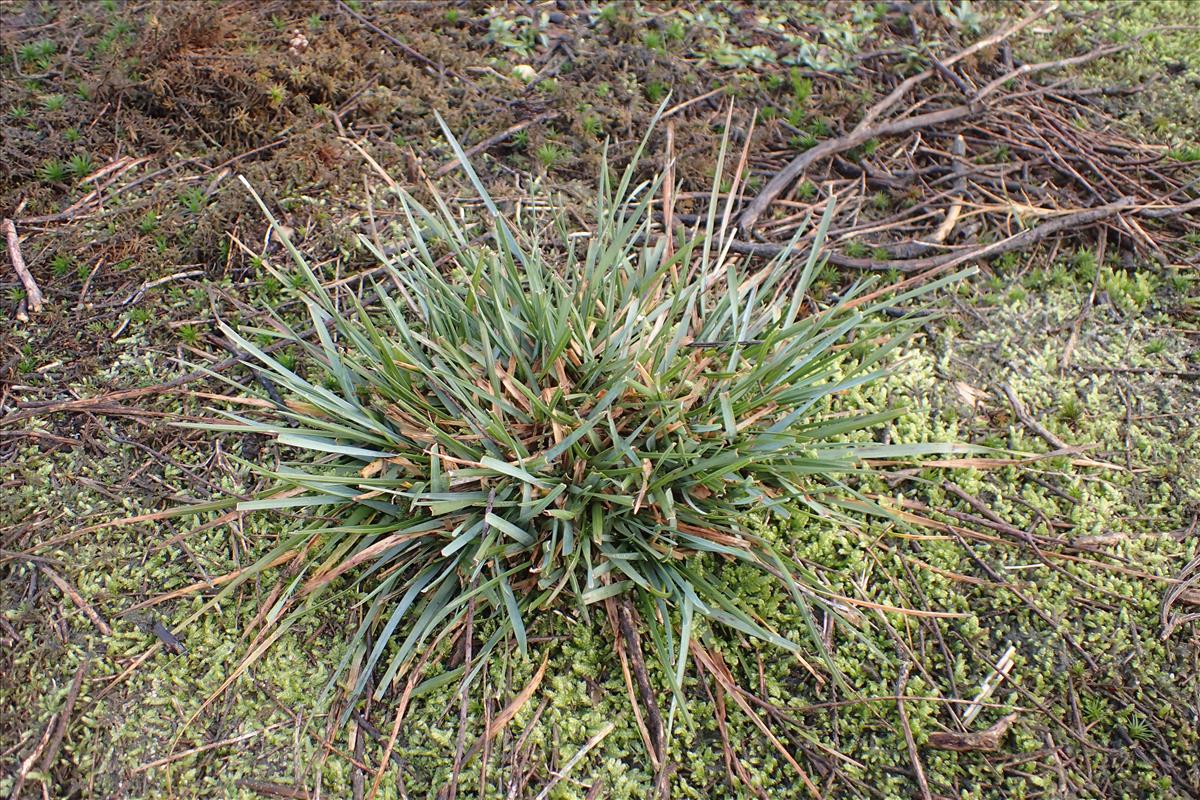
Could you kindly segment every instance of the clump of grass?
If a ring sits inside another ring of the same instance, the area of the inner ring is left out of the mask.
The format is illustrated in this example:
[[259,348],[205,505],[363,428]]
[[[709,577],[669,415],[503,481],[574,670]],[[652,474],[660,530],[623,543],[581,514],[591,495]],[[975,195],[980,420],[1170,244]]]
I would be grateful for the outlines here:
[[61,253],[55,255],[51,261],[51,268],[55,276],[59,277],[63,277],[71,273],[74,267],[74,261],[70,256]]
[[38,174],[44,183],[63,183],[67,178],[69,174],[68,166],[58,159],[48,159],[42,165]]
[[669,87],[664,82],[655,80],[647,83],[644,88],[644,93],[647,99],[653,104],[659,104],[667,95],[669,91]]
[[[470,626],[481,635],[471,662],[429,680],[470,680],[500,647],[529,648],[530,627],[551,610],[592,612],[620,599],[638,610],[675,701],[682,700],[689,648],[702,619],[795,652],[820,652],[831,674],[839,674],[820,634],[820,619],[844,620],[842,600],[819,575],[757,532],[752,520],[788,512],[796,503],[824,519],[846,521],[859,512],[884,513],[844,482],[868,458],[905,458],[954,448],[937,445],[884,445],[847,436],[891,420],[901,412],[857,413],[834,403],[835,396],[884,375],[886,358],[914,329],[912,320],[886,318],[865,295],[866,282],[844,290],[832,305],[816,306],[808,289],[822,267],[821,247],[833,212],[830,204],[806,253],[785,254],[747,274],[721,247],[714,197],[704,230],[669,255],[664,241],[652,239],[650,205],[661,184],[633,182],[637,157],[618,180],[603,166],[588,239],[570,236],[564,211],[545,234],[520,229],[501,215],[449,130],[444,131],[486,208],[489,239],[466,227],[439,196],[433,211],[400,192],[410,255],[398,260],[362,238],[388,274],[369,297],[336,301],[255,194],[295,264],[300,296],[313,321],[314,343],[277,316],[271,330],[221,328],[275,383],[286,402],[255,417],[228,413],[231,423],[215,429],[268,434],[297,456],[281,467],[255,466],[276,488],[237,506],[244,511],[309,509],[316,515],[227,585],[222,596],[285,559],[294,566],[276,594],[272,640],[313,609],[344,597],[362,603],[363,619],[329,685],[352,674],[346,716],[373,676],[379,697]],[[794,635],[774,630],[740,603],[736,590],[713,577],[713,563],[740,561],[771,577],[801,610],[808,627]],[[262,345],[280,339],[294,342],[305,356],[305,378]],[[954,280],[955,276],[885,301],[893,305]],[[293,281],[267,264],[285,287]]]
[[182,342],[186,344],[196,344],[199,340],[200,332],[196,327],[190,324],[184,324],[177,329],[177,335]]
[[585,134],[594,138],[599,138],[603,132],[604,128],[603,122],[599,116],[593,113],[583,115],[580,125]]
[[23,45],[18,51],[18,58],[24,63],[36,63],[40,68],[45,69],[49,67],[51,57],[57,51],[57,45],[55,41],[48,39],[44,39]]
[[547,170],[551,170],[562,164],[569,156],[569,151],[565,148],[555,143],[547,142],[538,146],[535,150],[535,155],[539,163]]
[[188,187],[180,192],[178,199],[181,205],[193,215],[199,214],[207,205],[207,198],[205,195],[204,190],[199,187]]
[[88,153],[79,153],[72,156],[68,161],[66,166],[70,173],[78,180],[85,178],[96,169],[96,164]]
[[1177,146],[1167,153],[1167,157],[1176,161],[1189,162],[1193,162],[1200,161],[1200,144],[1187,144]]
[[643,45],[649,49],[661,53],[664,49],[663,33],[653,29],[642,30],[641,37]]

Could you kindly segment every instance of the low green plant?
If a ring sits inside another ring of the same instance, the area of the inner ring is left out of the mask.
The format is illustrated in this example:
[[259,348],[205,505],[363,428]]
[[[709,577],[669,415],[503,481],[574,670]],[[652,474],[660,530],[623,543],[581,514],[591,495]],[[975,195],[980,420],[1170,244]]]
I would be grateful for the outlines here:
[[538,146],[535,150],[535,155],[538,161],[545,169],[550,170],[558,166],[567,159],[569,155],[569,151],[557,144],[551,142],[547,142]]
[[53,274],[57,277],[64,277],[72,271],[74,267],[74,261],[70,256],[61,253],[55,255],[52,259],[50,263]]
[[1188,144],[1177,146],[1168,152],[1167,157],[1176,161],[1189,162],[1193,162],[1200,161],[1200,144]]
[[1061,421],[1068,424],[1078,424],[1083,418],[1085,411],[1082,403],[1076,395],[1067,395],[1061,402],[1056,416]]
[[808,101],[811,96],[813,87],[812,80],[802,74],[801,70],[797,67],[793,66],[789,72],[789,80],[794,101],[799,106],[804,106]]
[[179,202],[186,210],[195,215],[200,213],[207,205],[207,198],[203,190],[198,187],[189,187],[180,192],[179,197]]
[[[691,642],[715,624],[799,653],[819,652],[830,675],[840,675],[822,637],[821,619],[862,636],[846,619],[849,607],[814,566],[796,562],[753,523],[796,507],[824,520],[849,523],[863,513],[884,513],[848,482],[869,457],[903,459],[956,448],[942,445],[881,444],[858,434],[899,416],[900,409],[861,414],[834,399],[885,374],[889,357],[917,324],[878,313],[958,278],[951,276],[888,298],[867,294],[868,280],[847,288],[830,304],[817,304],[808,289],[823,265],[822,247],[833,213],[832,201],[818,225],[800,231],[782,255],[749,271],[726,255],[714,188],[704,226],[670,253],[663,238],[653,235],[651,207],[662,181],[634,182],[641,146],[619,179],[603,164],[588,238],[580,240],[562,210],[547,228],[510,222],[491,200],[460,144],[442,127],[486,211],[482,232],[464,224],[440,196],[430,210],[397,190],[407,238],[404,257],[390,256],[362,236],[386,276],[366,297],[336,298],[254,193],[293,261],[315,340],[274,313],[270,328],[221,329],[275,384],[286,401],[251,415],[223,412],[230,422],[205,429],[269,435],[292,454],[283,465],[250,464],[273,488],[236,506],[243,511],[309,512],[313,515],[223,587],[217,601],[276,564],[287,563],[262,641],[229,676],[226,688],[288,628],[325,604],[358,603],[363,615],[326,691],[350,675],[343,720],[373,679],[377,698],[405,679],[420,693],[434,681],[471,680],[499,649],[527,650],[540,617],[553,611],[586,616],[621,601],[641,620],[673,696],[671,717],[681,709]],[[770,629],[715,572],[723,561],[758,567],[800,610],[806,625],[794,634]],[[452,640],[468,629],[479,635],[470,660],[420,683],[420,663],[446,655]],[[304,369],[270,354],[267,342],[291,343]],[[284,287],[294,282],[266,264]],[[723,175],[727,138],[715,174]]]
[[47,183],[61,183],[65,182],[69,174],[68,166],[58,159],[49,159],[42,163],[39,173],[40,178]]
[[647,99],[653,104],[658,104],[665,98],[669,91],[669,87],[664,82],[655,80],[647,83],[644,88],[644,93]]
[[57,51],[57,45],[55,41],[48,39],[43,39],[23,45],[18,51],[18,58],[25,63],[34,63],[44,70],[49,67],[51,57]]
[[78,180],[82,180],[92,173],[96,168],[95,163],[88,153],[79,153],[72,156],[67,163],[67,168],[72,175]]
[[585,134],[598,139],[604,130],[603,122],[599,116],[595,114],[586,114],[581,118],[580,125]]
[[41,97],[41,102],[44,109],[48,112],[53,112],[61,110],[65,105],[66,99],[63,94],[52,94]]

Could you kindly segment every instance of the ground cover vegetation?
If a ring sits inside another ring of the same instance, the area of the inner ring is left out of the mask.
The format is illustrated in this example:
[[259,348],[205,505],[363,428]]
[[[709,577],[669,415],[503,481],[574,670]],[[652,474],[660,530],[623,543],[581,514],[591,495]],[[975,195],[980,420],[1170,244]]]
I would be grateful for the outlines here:
[[460,797],[732,796],[1185,797],[1200,793],[1197,645],[1197,436],[1194,14],[1189,4],[709,4],[19,3],[5,8],[0,98],[5,127],[0,206],[28,274],[0,273],[7,319],[0,343],[1,790],[23,796]]

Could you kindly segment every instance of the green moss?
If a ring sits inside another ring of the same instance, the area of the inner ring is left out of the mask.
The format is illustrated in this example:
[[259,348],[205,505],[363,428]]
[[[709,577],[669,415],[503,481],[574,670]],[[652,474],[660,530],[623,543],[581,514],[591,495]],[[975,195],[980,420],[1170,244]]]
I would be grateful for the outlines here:
[[[1183,638],[1159,639],[1162,582],[1127,573],[1169,576],[1195,555],[1195,545],[1161,533],[1185,527],[1200,498],[1195,423],[1181,413],[1197,390],[1161,377],[1059,370],[1063,339],[1052,331],[1075,314],[1086,291],[1074,287],[1013,297],[968,334],[949,326],[903,355],[905,366],[885,383],[836,401],[847,408],[882,409],[902,399],[911,409],[888,427],[892,442],[993,437],[1021,452],[1044,452],[1049,446],[1010,415],[1005,401],[990,398],[966,407],[948,378],[989,387],[1006,380],[1043,424],[1109,467],[1083,467],[1061,458],[994,470],[925,470],[906,483],[863,482],[862,490],[946,510],[973,511],[939,485],[948,478],[1015,527],[1049,539],[1113,538],[1098,551],[1043,546],[1057,555],[1044,560],[1018,542],[951,538],[881,520],[849,534],[801,509],[759,532],[820,572],[845,597],[896,608],[923,608],[960,616],[931,620],[859,607],[857,627],[833,630],[835,661],[847,688],[838,690],[780,652],[713,627],[700,633],[740,680],[795,722],[770,721],[794,752],[841,751],[836,793],[910,796],[914,787],[892,697],[902,656],[917,655],[905,707],[931,788],[937,794],[965,797],[1028,797],[1057,788],[1057,764],[1044,745],[1048,735],[1061,750],[1069,783],[1101,780],[1105,793],[1169,797],[1176,791],[1139,757],[1112,763],[1102,748],[1138,748],[1172,758],[1178,769],[1196,769],[1200,734],[1186,710],[1198,682]],[[322,747],[327,723],[317,697],[345,645],[343,620],[355,609],[334,607],[306,627],[293,629],[184,728],[240,661],[250,643],[244,631],[267,598],[270,582],[250,585],[219,609],[204,609],[201,597],[186,597],[128,617],[120,613],[134,602],[193,583],[201,566],[211,576],[235,569],[282,532],[277,520],[248,516],[236,526],[189,534],[183,539],[196,562],[169,541],[189,528],[179,523],[125,526],[68,541],[43,553],[113,627],[113,636],[102,640],[86,617],[50,589],[34,607],[10,596],[5,617],[24,637],[11,672],[25,677],[10,700],[44,721],[62,704],[72,671],[83,657],[93,662],[63,757],[95,777],[97,791],[149,797],[168,783],[184,796],[248,796],[237,780],[297,781],[328,796],[346,796],[353,771],[347,730]],[[537,620],[529,633],[542,641],[528,660],[512,656],[493,662],[468,708],[472,738],[481,728],[485,698],[494,711],[528,682],[542,655],[550,657],[545,683],[510,725],[509,737],[524,735],[540,784],[611,719],[618,727],[573,769],[581,783],[562,782],[553,797],[582,797],[594,780],[604,780],[606,797],[645,797],[654,783],[601,615],[588,621],[554,615]],[[6,479],[21,487],[3,498],[5,514],[18,519],[47,502],[86,523],[145,511],[140,500],[114,501],[94,489],[102,475],[127,473],[142,456],[132,451],[90,461],[68,450],[50,456],[28,447]],[[409,710],[397,748],[408,793],[446,781],[452,767],[458,706],[453,683],[420,698]],[[674,797],[709,797],[729,791],[714,709],[694,670],[688,680],[691,720],[678,718],[670,741]],[[1000,754],[1027,764],[1015,771],[983,753],[944,753],[924,746],[931,732],[954,726],[955,699],[970,700],[1008,643],[1016,645],[1016,667],[972,728],[981,729],[1013,708],[1023,709]],[[1088,369],[1120,362],[1138,368],[1150,340],[1181,347],[1160,325],[1152,304],[1142,316],[1095,312],[1080,332],[1073,363]],[[774,798],[805,796],[793,772],[742,711],[726,699],[728,732],[750,781]],[[804,619],[758,571],[730,564],[709,577],[735,587],[750,608],[783,634],[803,638]],[[154,616],[178,634],[189,650],[182,656],[157,650],[101,698],[108,681],[156,644],[145,623]],[[243,742],[140,771],[144,765],[196,745],[261,730]],[[56,599],[71,633],[65,644],[34,620]],[[374,726],[388,732],[393,706],[387,702],[369,712]],[[181,445],[170,456],[196,468],[208,455]],[[35,567],[17,561],[5,586],[23,586]],[[1084,745],[1061,726],[1083,707]],[[395,769],[385,773],[380,797],[398,797]],[[1129,381],[1140,406],[1131,422],[1123,399]],[[474,797],[478,767],[473,765],[459,795]],[[118,367],[126,375],[155,366],[137,358]],[[658,663],[647,664],[652,682],[666,687]],[[185,480],[178,468],[158,472],[167,483]],[[505,757],[496,751],[488,773],[501,775]],[[996,587],[980,560],[1014,588]],[[365,757],[376,764],[382,746],[371,740]],[[231,473],[221,480],[229,490],[245,490]],[[1087,413],[1061,413],[1074,402]],[[848,700],[834,711],[817,704]]]

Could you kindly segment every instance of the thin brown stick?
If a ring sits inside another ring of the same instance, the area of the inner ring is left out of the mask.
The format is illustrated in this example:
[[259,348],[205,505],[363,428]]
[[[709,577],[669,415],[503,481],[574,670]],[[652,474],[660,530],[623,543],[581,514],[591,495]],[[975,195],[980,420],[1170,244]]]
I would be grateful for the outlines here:
[[825,141],[799,155],[774,177],[742,213],[739,223],[744,230],[751,230],[768,206],[794,182],[807,168],[821,159],[841,153],[863,144],[872,139],[893,136],[921,128],[945,124],[974,115],[986,110],[985,99],[1009,81],[1024,75],[1087,63],[1127,48],[1128,44],[1095,49],[1085,54],[1052,61],[1025,65],[1010,71],[981,88],[967,103],[952,107],[874,125],[863,125],[869,118],[872,122],[877,116],[870,113],[848,134]]
[[620,635],[620,627],[617,616],[615,601],[611,597],[605,599],[605,607],[610,627],[614,636],[615,649],[621,668],[624,682],[635,724],[655,770],[659,770],[661,766],[657,757],[656,747],[644,719],[632,673],[625,640]]
[[1030,430],[1042,438],[1058,450],[1067,450],[1073,448],[1029,414],[1023,403],[1009,384],[1000,385],[1018,419]]
[[445,787],[445,797],[449,800],[454,800],[457,794],[459,780],[464,762],[464,754],[469,706],[469,683],[473,662],[474,617],[476,600],[473,596],[468,605],[462,637],[463,645],[463,678],[460,688],[460,704],[455,753],[451,776]]
[[476,84],[458,73],[435,61],[383,30],[361,14],[340,0],[336,0],[336,4],[340,10],[358,21],[366,27],[398,48],[411,58],[439,73],[448,74],[462,81],[473,88],[478,89]]
[[20,247],[20,243],[14,222],[6,217],[0,225],[3,229],[7,243],[8,255],[13,268],[24,287],[26,292],[26,299],[29,310],[34,313],[40,312],[43,304],[43,294],[26,265]]
[[[1057,3],[1047,3],[1021,20],[989,37],[976,42],[948,58],[940,62],[943,67],[948,67],[982,50],[1000,43],[1010,38],[1034,22],[1057,9]],[[937,74],[937,69],[928,69],[907,79],[900,84],[886,97],[866,112],[856,127],[867,127],[878,118],[892,109],[916,86]]]
[[[493,135],[466,149],[464,153],[469,160],[476,155],[487,150],[526,128],[538,123],[558,116],[558,112],[549,111],[517,123]],[[440,178],[452,171],[461,163],[457,156],[443,164],[434,172],[434,178]]]
[[689,643],[689,648],[697,663],[714,676],[720,685],[767,738],[777,751],[798,775],[811,796],[820,800],[822,794],[805,771],[766,723],[753,709],[721,658],[719,653],[711,652],[694,640]]
[[[666,122],[666,156],[663,174],[663,224],[665,245],[663,258],[668,261],[672,258],[674,251],[674,218],[675,196],[675,147],[674,122]],[[673,280],[677,280],[677,268],[672,264],[671,271]]]
[[504,708],[492,721],[484,732],[475,742],[467,752],[464,758],[464,764],[468,763],[484,748],[485,744],[495,738],[530,700],[540,685],[544,677],[548,663],[549,655],[548,653],[528,684]]
[[956,178],[953,189],[955,194],[951,208],[947,211],[943,220],[933,235],[932,240],[939,244],[944,243],[954,228],[961,214],[963,206],[963,194],[966,188],[967,182],[965,175],[966,169],[965,157],[966,153],[965,141],[962,135],[958,133],[953,142],[951,152],[955,159],[953,167]]
[[278,723],[264,728],[184,750],[162,758],[145,763],[132,770],[133,775],[144,772],[196,754],[243,742],[256,737],[276,728],[284,723]]
[[88,618],[104,636],[112,636],[112,630],[94,609],[68,582],[43,563],[38,565],[41,570],[59,590],[63,592]]
[[238,787],[261,796],[287,798],[291,800],[308,800],[311,796],[305,789],[278,783],[241,779],[236,782]]
[[[835,252],[828,253],[828,261],[834,265],[863,270],[909,273],[929,271],[906,280],[915,283],[946,271],[952,267],[1022,249],[1064,230],[1085,226],[1127,210],[1137,213],[1131,198],[1126,197],[1106,205],[1083,210],[1051,219],[1034,228],[1028,229],[993,243],[951,253],[911,259],[881,260],[848,257]],[[739,242],[734,241],[729,248],[730,252],[766,257],[777,257],[786,247],[780,244]],[[904,288],[912,284],[896,285],[867,296],[866,302],[888,291]]]
[[915,774],[922,800],[932,800],[932,795],[920,759],[903,699],[905,689],[907,685],[912,663],[906,659],[902,662],[897,684],[897,710],[900,718],[907,749]]
[[78,667],[73,678],[64,704],[60,712],[51,737],[41,761],[41,772],[48,772],[53,765],[69,727],[70,720],[81,689],[83,679],[91,662],[85,659]]
[[959,752],[978,751],[994,751],[998,749],[1002,740],[1018,717],[1017,713],[1010,713],[996,722],[993,726],[984,731],[975,733],[931,732],[927,743],[930,748]]
[[[847,135],[826,141],[798,156],[774,177],[742,213],[738,223],[745,230],[750,230],[773,200],[781,194],[813,163],[823,158],[852,148],[880,135],[874,123],[879,118],[893,109],[919,84],[939,73],[932,67],[907,79],[897,86],[889,95],[869,109],[851,132]],[[993,35],[977,42],[940,62],[945,68],[981,50],[1004,41],[1057,8],[1057,4],[1046,4],[1030,15]]]
[[544,800],[558,783],[568,776],[570,772],[584,757],[618,727],[616,721],[609,721],[594,735],[568,761],[561,770],[557,771],[551,779],[537,796],[536,800]]
[[10,800],[18,800],[21,796],[22,790],[27,779],[34,766],[45,751],[55,725],[56,720],[52,718],[46,726],[40,739],[28,756],[22,761],[17,771],[16,778]]
[[412,693],[427,662],[436,647],[436,642],[430,646],[412,669],[397,704],[393,725],[377,770],[372,781],[367,800],[374,800],[393,753]]
[[970,261],[979,260],[1026,247],[1064,229],[1088,224],[1118,213],[1132,205],[1131,198],[1123,198],[1114,203],[1064,216],[996,242],[937,263],[942,257],[934,260],[936,265],[925,271],[851,301],[845,307],[852,308],[871,302],[888,293],[900,291],[919,284]]
[[642,704],[645,710],[647,726],[655,753],[656,760],[661,764],[665,764],[665,729],[660,710],[650,683],[642,652],[641,640],[634,622],[634,612],[628,598],[622,598],[615,601],[617,620],[621,637],[624,641]]

